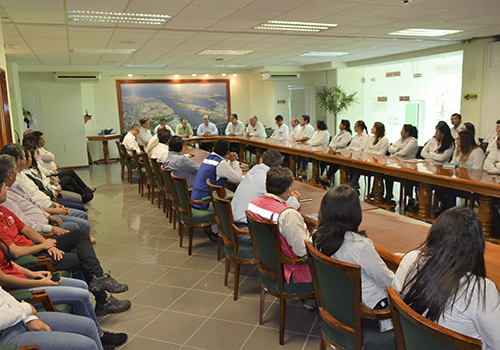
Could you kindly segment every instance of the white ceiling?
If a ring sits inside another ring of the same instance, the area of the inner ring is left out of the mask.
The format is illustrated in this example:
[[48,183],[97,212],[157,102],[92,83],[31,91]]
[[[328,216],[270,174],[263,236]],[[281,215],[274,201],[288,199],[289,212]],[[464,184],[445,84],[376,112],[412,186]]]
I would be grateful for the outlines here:
[[[129,64],[167,64],[166,71],[179,70],[208,71],[214,64],[247,65],[249,69],[266,66],[297,67],[332,61],[345,63],[461,43],[472,38],[500,35],[500,0],[414,0],[406,5],[400,0],[146,0],[0,0],[0,11],[6,55],[8,59],[22,66],[59,66],[61,70],[76,67],[110,71],[123,68]],[[163,14],[173,17],[163,26],[144,25],[75,23],[67,20],[66,10],[85,10],[136,13]],[[268,20],[302,21],[324,23],[339,23],[338,27],[319,33],[283,33],[260,31],[252,28]],[[460,29],[464,32],[433,39],[404,37],[396,38],[386,33],[408,28],[447,29]],[[139,50],[131,55],[105,54],[69,54],[70,48],[95,48],[104,49],[131,48]],[[196,53],[206,49],[237,49],[254,50],[252,54],[241,56],[203,56]],[[298,56],[307,51],[340,51],[350,53],[345,56],[334,58]],[[223,58],[223,62],[216,62],[215,58]]]

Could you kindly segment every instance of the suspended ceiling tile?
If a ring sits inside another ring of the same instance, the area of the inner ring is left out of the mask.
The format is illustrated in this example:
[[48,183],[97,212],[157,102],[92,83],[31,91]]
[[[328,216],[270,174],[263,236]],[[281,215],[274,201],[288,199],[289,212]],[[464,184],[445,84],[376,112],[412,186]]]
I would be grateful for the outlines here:
[[98,0],[84,0],[86,1],[78,0],[66,0],[66,6],[67,10],[79,10],[92,11],[115,12],[124,12],[128,2],[128,0],[104,0],[106,1]]
[[64,24],[66,20],[65,16],[64,11],[57,10],[27,9],[21,9],[11,8],[6,10],[11,20],[16,23],[43,23],[60,24]]
[[38,59],[35,55],[31,54],[10,54],[6,55],[6,58],[11,61],[21,65],[41,65],[40,61]]
[[158,40],[185,40],[190,38],[194,36],[199,32],[194,31],[184,32],[186,31],[166,30],[161,30],[157,32],[157,34],[151,39]]
[[254,20],[264,22],[268,20],[274,19],[275,17],[281,15],[286,11],[278,10],[264,10],[254,9],[252,10],[242,9],[226,17],[227,19],[238,20]]
[[45,0],[41,1],[37,0],[2,0],[0,5],[6,8],[31,9],[54,10],[64,10],[64,4],[63,0]]
[[71,54],[70,58],[71,64],[72,65],[85,65],[94,66],[98,64],[100,57],[100,55],[92,56],[92,57],[80,55]]
[[42,62],[43,65],[69,65],[69,58],[68,56],[54,55],[37,55],[38,59]]
[[45,38],[50,39],[63,40],[67,38],[67,32],[66,28],[49,27],[45,26],[37,25],[31,26],[19,26],[18,28],[20,32],[24,38]]
[[218,22],[218,18],[193,18],[189,16],[177,16],[171,20],[166,24],[166,28],[173,29],[179,29],[202,30]]
[[186,4],[174,4],[162,2],[138,2],[134,1],[129,3],[125,10],[126,13],[156,14],[174,16],[181,12],[185,8]]

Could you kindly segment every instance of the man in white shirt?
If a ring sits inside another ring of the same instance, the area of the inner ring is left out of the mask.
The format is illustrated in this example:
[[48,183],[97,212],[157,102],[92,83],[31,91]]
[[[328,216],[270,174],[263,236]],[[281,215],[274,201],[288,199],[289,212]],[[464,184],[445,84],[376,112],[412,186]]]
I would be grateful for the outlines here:
[[461,130],[462,124],[462,117],[460,114],[456,113],[453,113],[451,117],[451,124],[454,126],[450,128],[450,130],[451,134],[454,139],[457,139],[458,135],[458,134]]
[[289,129],[287,125],[283,122],[283,117],[280,115],[276,115],[275,120],[277,125],[272,135],[271,134],[271,138],[276,139],[286,139],[288,135]]
[[246,135],[248,137],[261,137],[265,139],[266,135],[265,129],[263,125],[260,121],[259,122],[257,116],[252,116],[249,121],[249,124],[247,128]]
[[151,151],[150,157],[153,159],[157,159],[158,162],[162,162],[163,163],[167,157],[169,152],[169,146],[167,145],[171,135],[170,131],[165,128],[162,128],[158,130],[158,134],[156,135],[158,139],[158,143],[156,147]]
[[[300,122],[301,128],[299,133],[295,142],[300,142],[304,143],[310,140],[313,135],[315,131],[313,126],[310,123],[310,117],[307,115],[303,115]],[[297,157],[298,172],[299,176],[307,175],[307,173],[309,158],[307,157]]]
[[149,129],[150,124],[148,119],[143,118],[139,120],[139,121],[141,125],[139,133],[137,136],[137,142],[139,145],[144,147],[144,149],[146,148],[149,141],[152,137],[151,131]]
[[[296,138],[297,138],[301,128],[298,117],[294,117],[291,121],[291,128],[287,137],[288,142],[294,142]],[[288,168],[290,164],[290,154],[286,153],[284,154],[283,155],[283,159],[282,166]]]
[[132,156],[132,150],[136,150],[134,151],[139,152],[141,151],[139,146],[136,140],[136,138],[140,131],[140,127],[136,124],[134,124],[123,140],[123,144],[125,147],[129,156]]
[[160,123],[156,126],[154,130],[154,134],[157,134],[158,130],[159,129],[164,127],[169,130],[172,136],[176,135],[175,134],[172,128],[166,123],[166,119],[165,118],[161,118],[163,119],[160,119]]
[[240,120],[239,122],[237,114],[233,113],[230,117],[230,121],[227,126],[225,131],[225,135],[230,136],[243,136],[244,134],[244,125]]
[[[203,117],[203,123],[200,124],[197,129],[197,136],[217,136],[218,134],[218,130],[215,124],[211,123],[209,118],[206,114]],[[213,143],[207,142],[202,142],[204,143],[200,143],[199,148],[210,152],[211,151],[213,147]]]
[[500,120],[497,120],[496,123],[496,129],[489,134],[483,141],[484,142],[488,142],[488,146],[485,153],[486,153],[487,156],[491,151],[493,149],[496,147],[496,142],[498,138],[498,134],[500,131]]

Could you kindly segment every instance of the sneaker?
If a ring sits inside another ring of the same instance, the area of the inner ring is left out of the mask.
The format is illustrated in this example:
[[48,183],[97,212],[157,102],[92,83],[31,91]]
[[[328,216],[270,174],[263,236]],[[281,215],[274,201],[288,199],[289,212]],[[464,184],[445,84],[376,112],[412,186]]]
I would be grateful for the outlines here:
[[304,300],[300,300],[302,301],[302,306],[307,310],[312,312],[313,311],[316,309],[316,304],[315,299],[308,299]]
[[108,332],[104,331],[102,337],[100,337],[101,343],[103,347],[107,345],[119,346],[125,343],[126,342],[128,337],[126,333],[116,333]]
[[211,227],[204,227],[204,231],[205,233],[212,242],[217,242],[218,240],[218,234],[217,234],[213,232]]
[[113,313],[119,313],[123,312],[127,310],[131,307],[131,302],[128,300],[119,300],[110,295],[104,304],[96,304],[95,311],[96,316],[101,317]]
[[116,347],[113,345],[103,345],[103,350],[114,350]]
[[99,277],[93,276],[91,281],[89,284],[89,291],[93,292],[97,292],[106,291],[112,293],[120,293],[128,291],[128,285],[124,284],[118,282],[114,279],[108,274],[104,274],[103,276]]

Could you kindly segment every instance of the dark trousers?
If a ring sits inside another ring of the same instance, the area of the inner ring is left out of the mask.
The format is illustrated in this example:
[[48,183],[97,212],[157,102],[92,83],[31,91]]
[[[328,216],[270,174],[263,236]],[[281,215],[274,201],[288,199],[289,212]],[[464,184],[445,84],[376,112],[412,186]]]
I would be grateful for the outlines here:
[[[333,177],[336,172],[340,169],[340,165],[332,163],[323,163],[323,161],[320,165],[321,172],[321,175],[328,164],[329,166],[327,173],[327,178],[330,179]],[[322,170],[321,168],[322,166],[323,168]]]
[[209,152],[213,152],[212,151],[214,144],[215,143],[211,143],[205,142],[199,144],[199,148]]
[[[74,192],[80,193],[88,189],[88,187],[80,177],[76,174],[74,170],[70,169],[61,169],[63,170],[58,170],[58,174],[57,175],[61,180],[62,183],[62,177],[69,177],[74,181],[68,180],[68,181],[72,182],[68,185],[75,186],[76,190]],[[64,190],[65,189],[63,184],[61,183],[61,184]]]
[[284,153],[282,153],[282,162],[281,166],[284,167],[289,168],[290,164],[290,154]]
[[310,158],[308,157],[296,156],[298,168],[299,172],[301,170],[307,170],[308,168],[308,164],[310,160]]

